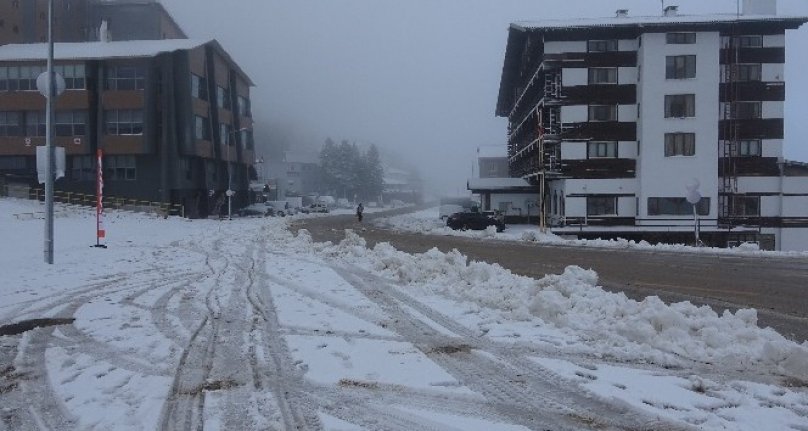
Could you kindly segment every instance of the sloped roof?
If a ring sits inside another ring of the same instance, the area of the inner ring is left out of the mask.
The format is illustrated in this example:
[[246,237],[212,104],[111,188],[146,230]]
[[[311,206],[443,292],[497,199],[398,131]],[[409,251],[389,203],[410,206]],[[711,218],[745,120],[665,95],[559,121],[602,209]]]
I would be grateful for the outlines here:
[[[96,41],[90,42],[54,43],[54,60],[94,60],[124,58],[151,58],[161,54],[193,49],[210,44],[226,58],[250,85],[255,85],[246,74],[215,39],[208,40],[192,39],[164,39],[160,40],[135,40],[102,42]],[[43,61],[47,59],[48,49],[48,43],[38,43],[34,44],[12,44],[0,46],[0,61]]]
[[780,22],[785,23],[789,22],[804,23],[808,18],[795,16],[765,15],[710,14],[703,15],[641,16],[633,17],[583,18],[559,20],[543,20],[514,22],[510,27],[521,30],[565,30],[585,28],[602,27],[640,26],[646,27],[667,26],[674,24],[714,24],[725,23]]

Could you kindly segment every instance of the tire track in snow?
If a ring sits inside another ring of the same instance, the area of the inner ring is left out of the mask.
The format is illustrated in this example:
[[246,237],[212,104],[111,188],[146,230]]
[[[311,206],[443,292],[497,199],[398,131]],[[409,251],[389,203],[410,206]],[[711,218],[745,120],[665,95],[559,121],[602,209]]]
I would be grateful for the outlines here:
[[[344,278],[393,317],[392,329],[407,339],[463,384],[482,394],[496,405],[496,409],[514,423],[533,429],[575,429],[588,428],[633,430],[638,429],[670,430],[682,428],[647,417],[624,406],[602,402],[586,394],[584,389],[519,356],[508,353],[508,346],[483,339],[465,327],[403,293],[387,280],[356,268],[349,269],[333,268]],[[399,304],[409,306],[434,322],[457,334],[454,338],[442,335],[432,326],[407,313]],[[473,352],[474,350],[486,352],[497,360]],[[540,424],[532,418],[538,419],[536,412],[541,412]]]
[[[211,369],[216,343],[219,307],[214,305],[216,301],[216,292],[230,263],[226,255],[217,254],[224,261],[220,268],[213,265],[211,253],[199,247],[197,251],[203,251],[206,257],[205,264],[211,273],[215,277],[205,296],[205,314],[191,336],[178,362],[173,382],[161,414],[160,430],[195,430],[204,428],[204,410],[206,386]],[[220,250],[222,239],[218,238],[212,245],[213,252]]]
[[270,388],[280,410],[285,430],[318,430],[322,428],[313,399],[303,392],[303,376],[295,366],[287,345],[281,334],[281,329],[269,284],[270,277],[266,270],[266,239],[262,236],[257,257],[253,262],[250,272],[250,281],[247,291],[247,295],[252,308],[257,317],[255,330],[261,331],[264,351],[269,357],[268,363],[257,356],[255,348],[251,349],[251,362],[254,372],[256,388]]

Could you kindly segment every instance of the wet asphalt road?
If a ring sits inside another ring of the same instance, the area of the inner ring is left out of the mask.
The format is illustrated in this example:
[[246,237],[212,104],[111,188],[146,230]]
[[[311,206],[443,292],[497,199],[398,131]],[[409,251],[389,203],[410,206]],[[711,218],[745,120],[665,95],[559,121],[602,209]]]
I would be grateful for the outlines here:
[[373,226],[373,219],[413,211],[409,209],[377,214],[366,214],[364,222],[360,225],[353,216],[333,216],[302,220],[293,224],[293,230],[304,228],[309,230],[316,241],[338,241],[344,238],[344,229],[356,229],[372,247],[376,242],[389,242],[400,250],[412,253],[420,253],[435,247],[443,251],[458,250],[475,260],[498,264],[518,274],[538,278],[550,273],[561,273],[570,264],[597,271],[602,286],[609,291],[623,292],[629,297],[640,300],[654,294],[667,302],[690,301],[696,304],[707,304],[720,313],[725,309],[758,308],[760,325],[773,327],[788,338],[801,342],[808,340],[808,258],[790,258],[746,257],[557,246],[545,246],[526,243],[484,240],[447,236],[439,236],[397,232]]

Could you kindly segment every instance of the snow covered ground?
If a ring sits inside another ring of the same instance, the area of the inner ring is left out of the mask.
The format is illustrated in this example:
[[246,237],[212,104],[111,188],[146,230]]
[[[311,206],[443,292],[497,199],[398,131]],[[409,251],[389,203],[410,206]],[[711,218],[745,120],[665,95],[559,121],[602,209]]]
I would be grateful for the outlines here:
[[678,244],[659,244],[653,245],[643,241],[637,242],[623,239],[611,240],[590,240],[568,239],[549,233],[542,233],[535,225],[508,225],[504,232],[498,233],[492,228],[485,231],[457,231],[446,227],[445,222],[438,218],[438,208],[430,208],[425,210],[397,216],[378,219],[374,222],[379,226],[409,232],[438,235],[457,236],[492,239],[508,241],[521,241],[547,245],[620,249],[629,249],[653,251],[734,255],[797,257],[803,257],[808,256],[808,251],[800,252],[781,252],[763,251],[753,244],[744,244],[739,247],[730,249],[706,247],[695,247]]
[[204,429],[447,430],[605,429],[808,430],[808,344],[792,343],[770,329],[759,329],[753,309],[718,315],[708,308],[684,303],[667,306],[654,297],[639,302],[599,289],[596,273],[576,267],[538,280],[517,276],[498,266],[470,261],[458,252],[410,255],[382,243],[369,250],[361,237],[350,231],[340,244],[314,243],[305,230],[294,236],[281,218],[259,218],[228,221],[167,219],[123,212],[107,214],[108,250],[94,248],[94,216],[91,210],[59,206],[56,224],[56,266],[42,264],[42,220],[13,215],[42,210],[37,202],[0,199],[0,331],[10,331],[8,324],[48,318],[76,319],[0,337],[0,430],[79,429],[103,430]]

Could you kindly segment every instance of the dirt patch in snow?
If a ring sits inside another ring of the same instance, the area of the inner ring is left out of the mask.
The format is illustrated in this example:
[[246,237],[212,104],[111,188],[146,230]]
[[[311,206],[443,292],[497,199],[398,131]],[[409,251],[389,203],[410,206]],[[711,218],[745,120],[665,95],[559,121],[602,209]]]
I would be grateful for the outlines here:
[[343,387],[351,387],[369,389],[378,389],[378,384],[374,382],[369,382],[359,381],[351,379],[341,379],[338,384]]
[[459,345],[454,345],[440,346],[432,349],[430,353],[442,354],[446,354],[450,355],[462,353],[471,353],[471,346],[463,344]]
[[71,324],[76,320],[73,318],[47,318],[43,319],[35,319],[27,320],[11,324],[0,326],[0,336],[11,336],[20,334],[37,328]]

